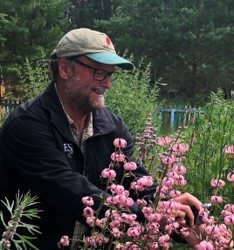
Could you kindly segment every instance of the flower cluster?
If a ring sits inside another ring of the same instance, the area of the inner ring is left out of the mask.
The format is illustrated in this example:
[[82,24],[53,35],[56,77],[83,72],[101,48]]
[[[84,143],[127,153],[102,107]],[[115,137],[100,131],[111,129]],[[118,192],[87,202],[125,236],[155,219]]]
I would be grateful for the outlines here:
[[[107,185],[107,190],[111,195],[104,200],[103,204],[107,209],[103,218],[99,218],[98,214],[93,209],[94,202],[92,197],[83,197],[82,201],[85,206],[83,212],[86,222],[92,229],[92,234],[83,238],[84,247],[92,249],[110,244],[114,245],[115,249],[169,249],[171,244],[171,238],[170,236],[173,231],[178,231],[179,225],[176,220],[177,215],[180,208],[180,204],[173,200],[165,200],[166,196],[175,198],[182,193],[175,188],[187,185],[184,176],[186,172],[186,168],[181,164],[181,160],[188,148],[188,145],[176,143],[171,147],[172,139],[165,138],[163,139],[159,138],[154,142],[163,147],[167,146],[168,150],[160,155],[159,159],[165,170],[160,184],[155,188],[150,197],[142,197],[137,195],[154,186],[154,182],[153,177],[149,175],[136,178],[134,172],[138,167],[136,163],[127,159],[122,150],[127,146],[127,142],[121,138],[116,138],[113,143],[116,149],[111,156],[112,161],[108,168],[103,169],[101,173],[102,178],[106,179]],[[123,184],[116,181],[116,167],[119,168],[121,163],[124,171],[124,177],[131,177],[130,189],[126,190]],[[144,218],[142,223],[139,219],[137,214],[132,211],[132,207],[137,204],[140,208]],[[60,246],[67,246],[67,238],[62,238],[60,242]],[[134,193],[138,198],[135,203],[130,194]],[[162,221],[164,225],[163,230],[161,226]]]
[[[136,163],[130,160],[124,155],[123,150],[128,144],[123,138],[116,138],[113,143],[116,149],[111,156],[112,163],[101,172],[101,176],[106,180],[109,197],[103,198],[102,207],[98,211],[93,210],[94,202],[93,197],[83,197],[82,201],[84,206],[83,215],[87,224],[92,228],[91,235],[83,237],[83,249],[106,249],[112,246],[118,250],[132,249],[137,250],[143,249],[147,250],[162,249],[166,250],[170,248],[172,243],[171,236],[173,232],[179,232],[185,237],[189,235],[192,229],[188,227],[180,228],[177,218],[181,208],[181,204],[175,201],[175,198],[181,195],[182,189],[187,183],[185,178],[186,168],[183,163],[186,153],[189,149],[189,145],[171,137],[150,137],[154,130],[150,129],[145,131],[144,140],[151,138],[150,143],[154,143],[158,147],[162,147],[158,151],[157,155],[160,160],[161,167],[157,173],[160,177],[157,188],[154,188],[154,192],[149,195],[141,197],[141,193],[145,192],[154,186],[154,178],[150,175],[137,178],[133,172],[139,167]],[[199,211],[199,217],[202,224],[204,224],[204,235],[198,235],[201,239],[199,244],[196,245],[196,249],[200,250],[207,249],[215,250],[224,249],[232,244],[232,240],[234,227],[234,204],[226,204],[220,216],[216,218],[206,209]],[[214,187],[214,194],[211,198],[212,206],[220,205],[224,201],[219,191],[225,186],[225,181],[219,178],[211,180],[211,186]],[[115,181],[117,175],[116,168],[123,167],[123,179],[119,182]],[[60,246],[69,246],[69,240],[67,236],[63,236],[60,241]],[[124,185],[124,178],[131,177],[130,189],[126,189]],[[234,182],[234,173],[230,171],[227,175],[227,181]],[[143,220],[133,208],[137,205],[140,210]],[[99,212],[105,207],[104,217],[102,219]],[[141,160],[146,160],[147,156],[146,154]],[[139,198],[133,199],[132,194]]]
[[156,142],[157,138],[156,133],[156,127],[155,129],[152,125],[152,118],[151,114],[149,114],[146,123],[146,127],[143,133],[141,134],[137,134],[136,139],[136,148],[140,149],[139,150],[139,162],[143,164],[145,164],[147,159],[152,162],[155,156],[154,146]]
[[[209,214],[205,209],[199,212],[199,216],[205,225],[205,235],[204,240],[199,243],[196,247],[196,249],[201,250],[205,249],[210,250],[215,250],[230,249],[234,247],[233,243],[234,225],[234,204],[226,204],[221,212],[221,215],[217,218]],[[211,179],[211,186],[214,187],[214,195],[211,196],[211,201],[214,207],[221,205],[224,201],[223,197],[220,194],[221,189],[226,185],[225,181],[222,179]],[[224,151],[227,155],[229,159],[231,159],[229,155],[233,154],[233,146],[225,146]],[[230,171],[227,175],[227,181],[234,182],[234,173]]]
[[[234,221],[234,205],[232,204],[227,204],[224,208],[218,221],[215,221],[215,219],[213,216],[209,216],[209,214],[207,211],[203,210],[199,212],[199,215],[206,226],[205,229],[205,239],[198,244],[196,248],[199,250],[207,249],[216,250],[228,249],[228,247],[230,248],[233,243],[232,240]],[[221,222],[222,220],[223,218],[223,223]]]

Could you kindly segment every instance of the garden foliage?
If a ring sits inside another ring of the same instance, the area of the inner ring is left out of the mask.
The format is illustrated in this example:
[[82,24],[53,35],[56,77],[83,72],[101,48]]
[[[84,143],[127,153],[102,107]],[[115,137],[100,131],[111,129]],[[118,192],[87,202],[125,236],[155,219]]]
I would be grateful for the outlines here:
[[20,75],[24,88],[24,94],[21,98],[21,102],[26,101],[34,98],[42,93],[48,85],[50,80],[49,81],[48,66],[48,61],[46,60],[36,61],[38,62],[33,63],[26,59],[24,66],[21,70]]
[[[101,175],[107,186],[106,190],[111,194],[106,199],[102,197],[103,201],[97,211],[93,209],[94,201],[92,197],[83,197],[84,208],[83,213],[87,224],[92,228],[91,235],[87,236],[82,239],[70,239],[66,235],[62,237],[59,243],[59,247],[69,246],[70,240],[80,242],[83,250],[94,249],[112,249],[112,245],[117,250],[139,250],[143,249],[148,250],[167,250],[172,248],[172,238],[173,233],[179,233],[186,239],[194,234],[193,239],[189,242],[196,246],[197,250],[209,249],[214,250],[229,249],[232,243],[234,219],[234,204],[229,203],[225,205],[222,197],[219,192],[225,185],[225,181],[218,176],[210,181],[214,194],[210,198],[211,206],[209,211],[205,207],[199,211],[195,227],[191,221],[181,228],[177,216],[179,212],[181,204],[177,202],[187,184],[187,182],[184,176],[187,170],[184,165],[187,153],[195,140],[191,141],[190,145],[186,143],[186,138],[182,134],[165,137],[160,137],[155,134],[151,124],[147,124],[145,132],[138,142],[139,151],[145,152],[151,147],[156,147],[156,156],[159,160],[151,176],[145,176],[138,178],[133,174],[137,167],[137,164],[129,159],[124,155],[123,150],[128,143],[123,139],[117,137],[113,142],[116,148],[111,157],[111,162],[109,166],[102,171]],[[134,199],[141,208],[144,219],[135,214],[131,208],[135,202],[129,194],[138,197]],[[234,149],[233,145],[223,149],[229,161],[233,160]],[[158,185],[153,196],[143,195],[146,191],[152,188],[154,179],[157,180]],[[115,179],[118,168],[123,168],[123,177],[121,181],[117,183]],[[228,182],[234,183],[234,172],[231,169],[225,177]],[[215,217],[213,213],[215,207],[222,204],[223,211]],[[123,185],[125,178],[132,180],[129,189],[125,189]],[[140,153],[141,160],[146,162],[147,154]],[[103,217],[100,216],[100,212],[104,207],[107,209]],[[144,143],[147,139],[151,143],[145,147]]]
[[[13,244],[17,250],[27,249],[30,247],[29,249],[40,250],[33,245],[33,239],[35,239],[37,234],[40,233],[38,226],[30,224],[25,221],[37,217],[35,218],[39,218],[39,212],[41,211],[34,207],[38,205],[37,196],[32,196],[29,191],[27,194],[22,195],[18,192],[16,195],[15,201],[8,201],[7,197],[4,202],[2,201],[7,209],[10,216],[10,220],[5,222],[6,213],[4,217],[3,214],[0,210],[0,222],[4,224],[5,230],[2,235],[2,239],[0,241],[0,250],[6,250],[10,249]],[[22,229],[26,229],[26,235],[21,235],[23,234],[17,231]]]
[[122,71],[118,79],[114,82],[111,90],[107,94],[106,101],[107,107],[111,109],[115,113],[121,116],[129,128],[133,138],[135,138],[137,133],[142,132],[144,128],[145,122],[149,113],[154,113],[158,106],[158,102],[157,98],[158,94],[158,87],[150,85],[151,79],[150,73],[151,65],[144,67],[144,63],[140,62],[139,66],[133,70],[133,72],[126,71]]
[[[206,201],[212,192],[212,188],[210,185],[210,178],[216,178],[225,179],[228,172],[234,170],[234,160],[227,159],[224,149],[225,145],[234,145],[234,102],[230,100],[226,100],[222,95],[222,91],[218,91],[215,95],[215,93],[210,94],[210,101],[202,108],[198,109],[194,126],[188,127],[187,132],[194,136],[195,142],[189,152],[187,159],[188,173],[187,177],[190,189],[197,197],[204,201]],[[234,202],[234,188],[231,188],[229,183],[229,186],[221,191],[226,202]]]
[[[212,215],[204,210],[200,215],[207,228],[199,249],[218,249],[223,244],[228,244],[233,236],[234,216],[234,206],[233,202],[234,192],[234,127],[233,123],[234,117],[233,109],[234,105],[232,101],[224,99],[221,92],[211,94],[209,103],[196,111],[194,126],[180,128],[167,136],[160,136],[154,126],[155,122],[154,111],[157,106],[157,89],[150,87],[150,66],[148,65],[144,70],[140,67],[131,72],[123,71],[107,95],[107,106],[116,113],[123,117],[136,141],[136,148],[135,157],[148,168],[153,177],[135,179],[133,174],[136,164],[125,157],[122,151],[126,143],[119,138],[115,142],[116,150],[111,157],[112,162],[108,168],[103,170],[102,177],[107,181],[107,189],[112,196],[102,202],[109,208],[105,218],[98,218],[98,211],[92,210],[92,199],[84,196],[84,215],[88,223],[93,229],[93,234],[89,237],[84,238],[85,249],[99,248],[114,244],[117,249],[130,249],[129,246],[135,246],[135,249],[168,249],[171,245],[170,232],[179,231],[179,226],[175,219],[179,204],[162,200],[168,195],[173,198],[187,191],[198,197],[202,202],[212,202]],[[124,190],[120,183],[115,183],[115,167],[125,167],[125,173],[124,178],[132,178],[131,191],[137,193],[150,187],[154,179],[159,185],[152,201],[141,199],[137,201],[142,208],[146,223],[139,223],[129,209],[133,202],[129,195],[129,190]],[[33,67],[27,60],[26,65],[27,71],[23,74],[26,90],[25,99],[33,98],[41,93],[49,81],[46,67]],[[3,238],[0,245],[4,249],[9,249],[11,241],[17,245],[21,244],[28,245],[32,248],[31,242],[32,238],[18,235],[19,241],[12,237]],[[35,204],[35,199],[27,195],[27,202],[25,207]],[[16,211],[20,208],[23,198],[17,195],[16,202]],[[7,201],[5,203],[14,219],[13,205]],[[161,232],[159,222],[162,218],[166,223],[165,231]],[[69,238],[64,236],[59,243],[65,246],[69,243]],[[38,228],[28,225],[28,231],[36,233]],[[190,229],[180,231],[185,237]],[[10,227],[8,223],[4,222],[7,231]],[[21,223],[19,216],[17,223]]]

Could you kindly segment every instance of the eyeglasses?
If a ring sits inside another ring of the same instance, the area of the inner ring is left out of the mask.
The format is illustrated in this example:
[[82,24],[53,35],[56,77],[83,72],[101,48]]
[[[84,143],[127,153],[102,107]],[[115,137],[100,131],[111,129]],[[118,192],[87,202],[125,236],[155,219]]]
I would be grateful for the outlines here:
[[93,70],[94,71],[93,75],[93,79],[98,81],[102,81],[108,77],[113,81],[117,79],[119,72],[108,72],[98,69],[95,68],[80,61],[76,59],[72,59],[72,61],[76,62],[76,63]]

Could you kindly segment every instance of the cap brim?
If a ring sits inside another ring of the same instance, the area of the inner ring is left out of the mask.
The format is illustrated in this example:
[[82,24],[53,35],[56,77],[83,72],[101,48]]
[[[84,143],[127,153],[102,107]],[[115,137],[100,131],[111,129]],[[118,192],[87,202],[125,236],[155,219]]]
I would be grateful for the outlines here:
[[123,69],[130,70],[131,70],[134,68],[134,64],[123,58],[115,54],[108,52],[97,52],[99,53],[94,53],[86,54],[87,57],[100,63],[112,65],[115,65]]

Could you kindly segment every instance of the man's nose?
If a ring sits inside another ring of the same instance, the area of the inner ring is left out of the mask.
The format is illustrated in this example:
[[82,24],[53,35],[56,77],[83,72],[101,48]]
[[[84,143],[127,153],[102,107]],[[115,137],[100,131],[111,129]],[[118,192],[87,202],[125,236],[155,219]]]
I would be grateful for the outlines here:
[[103,80],[101,81],[101,85],[107,89],[110,89],[112,86],[112,82],[110,77],[108,76]]

